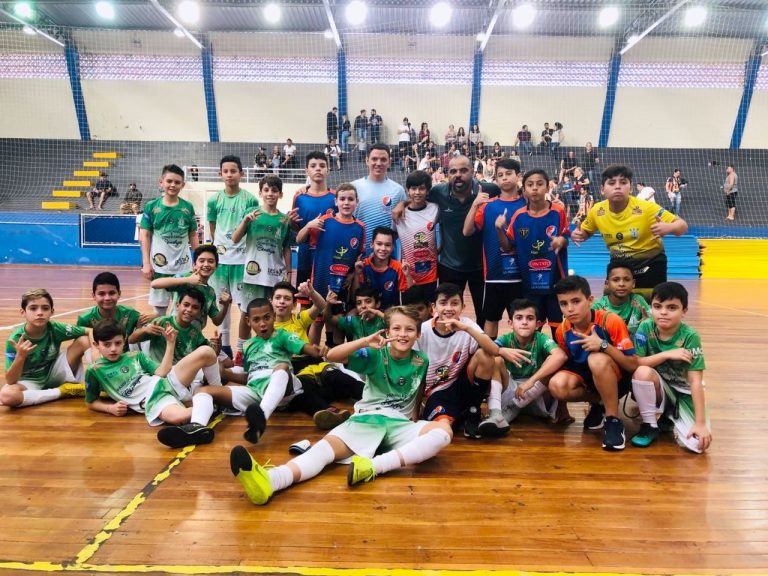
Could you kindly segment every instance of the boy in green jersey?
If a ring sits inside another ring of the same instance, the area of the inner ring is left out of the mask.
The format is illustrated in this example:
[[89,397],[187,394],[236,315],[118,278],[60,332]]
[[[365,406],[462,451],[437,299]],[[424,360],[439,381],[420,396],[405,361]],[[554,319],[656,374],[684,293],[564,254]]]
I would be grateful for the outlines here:
[[266,504],[275,491],[285,489],[297,482],[307,480],[317,475],[329,464],[335,461],[351,462],[346,479],[349,486],[372,480],[379,474],[424,461],[434,456],[452,440],[451,425],[445,421],[414,421],[418,416],[429,360],[424,353],[412,350],[419,336],[421,322],[416,311],[408,307],[394,306],[386,312],[387,331],[382,330],[366,337],[334,347],[328,354],[328,361],[343,362],[351,357],[357,357],[366,381],[362,399],[355,406],[355,414],[332,431],[303,454],[284,465],[267,470],[256,462],[244,447],[236,446],[230,453],[230,468],[252,502],[258,505]]
[[197,328],[203,330],[209,317],[215,326],[219,326],[225,318],[232,301],[231,294],[225,290],[217,299],[222,308],[217,307],[216,292],[209,283],[211,277],[216,271],[219,259],[218,252],[215,246],[211,244],[205,244],[197,247],[193,254],[193,269],[191,273],[183,273],[173,277],[166,277],[153,280],[151,286],[155,288],[162,288],[174,294],[174,304],[178,304],[179,298],[189,289],[193,287],[201,291],[205,299],[205,303],[198,318],[193,321]]
[[379,309],[381,298],[379,294],[373,287],[364,286],[356,289],[354,298],[356,315],[338,315],[334,316],[331,312],[331,306],[339,302],[338,297],[334,292],[328,292],[327,305],[324,315],[328,319],[327,326],[328,330],[336,329],[349,340],[357,340],[377,332],[385,327],[384,319],[385,313]]
[[[99,350],[100,357],[86,372],[86,402],[91,410],[124,417],[129,410],[144,414],[150,426],[157,426],[163,423],[178,424],[189,422],[193,410],[183,404],[191,399],[189,387],[198,372],[202,370],[211,384],[220,384],[219,370],[216,355],[212,348],[205,346],[195,350],[173,366],[173,350],[178,332],[170,325],[164,326],[163,337],[168,345],[160,363],[155,362],[139,351],[123,352],[125,337],[122,327],[111,320],[101,320],[93,329],[94,346]],[[188,434],[188,444],[204,444],[213,440],[213,430],[200,426],[193,434]],[[106,393],[110,400],[102,399],[101,393]]]
[[[0,404],[12,407],[24,407],[52,401],[64,397],[83,396],[85,386],[77,383],[82,381],[82,358],[90,344],[85,328],[65,324],[50,320],[53,313],[53,299],[45,289],[33,289],[23,295],[21,301],[21,315],[26,321],[11,333],[5,347],[5,382],[0,389]],[[60,351],[61,344],[69,340],[74,340],[66,351]]]
[[[193,205],[186,200],[178,197],[185,184],[184,172],[178,165],[171,164],[163,167],[159,185],[163,191],[162,197],[146,203],[140,225],[140,238],[142,258],[142,273],[147,280],[173,275],[190,270],[190,248],[194,250],[198,246],[197,227]],[[153,306],[157,315],[164,315],[170,302],[170,294],[165,290],[150,288],[149,304]]]
[[[219,173],[225,188],[209,199],[207,206],[207,216],[212,240],[219,253],[219,264],[211,280],[211,284],[219,297],[225,291],[231,293],[233,302],[239,306],[242,313],[248,300],[244,300],[241,292],[246,254],[246,245],[242,238],[235,240],[233,234],[238,225],[247,214],[258,207],[258,201],[249,191],[240,188],[240,183],[243,173],[241,160],[238,156],[226,155],[220,161]],[[228,312],[220,328],[220,332],[223,344],[222,349],[228,356],[233,357],[230,339],[231,312]],[[241,317],[240,326],[245,323]]]
[[160,363],[164,357],[167,346],[165,335],[165,328],[169,325],[178,332],[174,346],[173,363],[175,364],[201,346],[210,346],[209,342],[203,335],[200,329],[194,325],[205,303],[205,296],[196,288],[190,288],[182,296],[176,306],[176,315],[160,316],[144,327],[135,331],[127,340],[132,344],[148,340],[149,344],[148,356],[155,362]]
[[297,336],[281,329],[274,329],[275,317],[273,308],[268,299],[255,299],[248,304],[247,317],[256,336],[248,340],[244,347],[244,365],[242,370],[225,371],[228,381],[238,385],[216,386],[205,386],[198,389],[193,398],[193,417],[190,425],[167,430],[158,439],[170,447],[180,447],[188,444],[188,433],[193,427],[206,425],[213,414],[215,403],[244,412],[248,427],[244,435],[245,439],[256,444],[265,431],[268,419],[278,407],[306,410],[311,414],[315,407],[305,403],[312,403],[315,398],[308,398],[300,382],[292,373],[290,368],[292,355],[302,353],[321,359],[323,352],[313,345],[307,343]]
[[694,452],[701,453],[709,447],[712,439],[706,409],[703,379],[705,364],[700,335],[682,321],[688,309],[688,292],[681,284],[674,282],[664,282],[653,288],[651,299],[651,318],[642,321],[634,337],[636,351],[639,356],[639,367],[633,372],[632,389],[643,421],[639,433],[630,440],[634,446],[646,447],[655,441],[659,436],[658,415],[663,414],[671,418],[675,439],[680,445]]
[[595,310],[607,310],[620,316],[629,329],[630,337],[634,335],[641,321],[649,317],[651,310],[644,297],[639,294],[633,292],[635,286],[634,271],[624,262],[614,260],[608,263],[605,284],[606,294],[592,303],[591,308]]
[[95,277],[92,284],[92,292],[96,306],[77,317],[76,325],[92,329],[100,321],[104,319],[111,319],[121,326],[127,335],[132,334],[136,328],[146,325],[154,316],[143,314],[132,308],[118,304],[121,292],[119,280],[116,275],[110,272],[102,272]]
[[499,396],[497,387],[492,385],[488,400],[489,414],[487,419],[480,423],[479,431],[482,436],[497,436],[503,427],[497,423],[502,421],[511,422],[522,412],[549,419],[557,423],[570,421],[566,403],[560,403],[546,394],[549,379],[567,361],[567,356],[552,338],[538,331],[538,311],[535,303],[527,299],[516,299],[510,304],[512,332],[500,336],[494,341],[499,347],[499,355],[495,360],[495,368],[492,382],[500,382],[503,390]]

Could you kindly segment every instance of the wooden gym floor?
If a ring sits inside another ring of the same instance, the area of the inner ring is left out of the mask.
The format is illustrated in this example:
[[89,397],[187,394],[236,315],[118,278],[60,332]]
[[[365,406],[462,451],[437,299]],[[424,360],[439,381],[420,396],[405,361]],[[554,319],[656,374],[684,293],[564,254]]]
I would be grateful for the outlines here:
[[[229,472],[228,453],[235,444],[242,443],[243,419],[229,417],[217,422],[214,444],[175,452],[160,445],[142,416],[116,417],[89,412],[78,398],[15,411],[0,407],[0,574],[31,572],[232,574],[249,572],[306,574],[425,574],[430,571],[512,574],[545,572],[676,574],[768,573],[768,459],[765,454],[768,366],[768,337],[758,326],[768,318],[767,280],[705,280],[687,283],[692,295],[688,321],[702,332],[707,366],[707,397],[715,441],[704,457],[683,452],[669,435],[647,450],[628,447],[622,454],[601,451],[599,436],[582,432],[583,406],[570,405],[577,422],[564,429],[527,419],[515,422],[509,437],[494,441],[469,441],[460,436],[433,461],[388,474],[352,490],[346,487],[346,468],[334,465],[318,478],[276,495],[267,507],[252,507]],[[78,311],[91,306],[92,269],[3,266],[0,270],[0,334],[3,340],[19,321],[19,295],[31,287],[46,286],[53,294],[57,319],[73,323]],[[262,442],[251,449],[260,462],[283,463],[288,457],[287,446],[303,437],[315,441],[322,436],[303,415],[276,414]],[[136,270],[121,270],[124,302],[145,311],[147,286]],[[637,427],[627,420],[629,434]]]

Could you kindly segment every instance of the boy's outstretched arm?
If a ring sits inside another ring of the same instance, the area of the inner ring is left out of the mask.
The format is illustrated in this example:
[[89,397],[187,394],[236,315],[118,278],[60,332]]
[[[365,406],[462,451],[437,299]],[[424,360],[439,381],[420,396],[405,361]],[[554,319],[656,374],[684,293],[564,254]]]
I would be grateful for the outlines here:
[[699,439],[699,448],[703,451],[707,449],[711,443],[712,439],[712,435],[706,424],[706,409],[705,396],[703,382],[703,371],[696,370],[688,372],[688,381],[691,388],[691,393],[694,406],[695,422],[687,438],[694,436]]

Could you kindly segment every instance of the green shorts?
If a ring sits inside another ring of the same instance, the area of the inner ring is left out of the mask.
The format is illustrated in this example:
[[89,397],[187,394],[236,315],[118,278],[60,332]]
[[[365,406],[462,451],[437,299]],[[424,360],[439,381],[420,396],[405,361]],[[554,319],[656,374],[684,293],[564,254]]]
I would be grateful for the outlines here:
[[242,311],[244,306],[241,292],[243,283],[244,269],[244,264],[220,264],[209,281],[209,283],[215,291],[218,298],[224,289],[229,291],[232,297],[232,302],[238,305]]
[[253,284],[243,283],[241,290],[242,303],[241,310],[245,311],[249,303],[253,300],[259,298],[271,298],[273,290],[273,288],[265,286]]

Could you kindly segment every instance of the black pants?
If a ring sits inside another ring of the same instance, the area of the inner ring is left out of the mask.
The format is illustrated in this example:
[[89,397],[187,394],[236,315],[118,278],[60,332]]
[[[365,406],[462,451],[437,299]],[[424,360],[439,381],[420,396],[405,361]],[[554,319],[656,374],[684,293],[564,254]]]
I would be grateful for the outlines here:
[[476,320],[481,329],[484,327],[484,318],[482,313],[484,288],[485,284],[482,269],[470,271],[460,271],[438,264],[438,273],[439,283],[452,283],[458,285],[463,291],[468,283],[475,312]]

